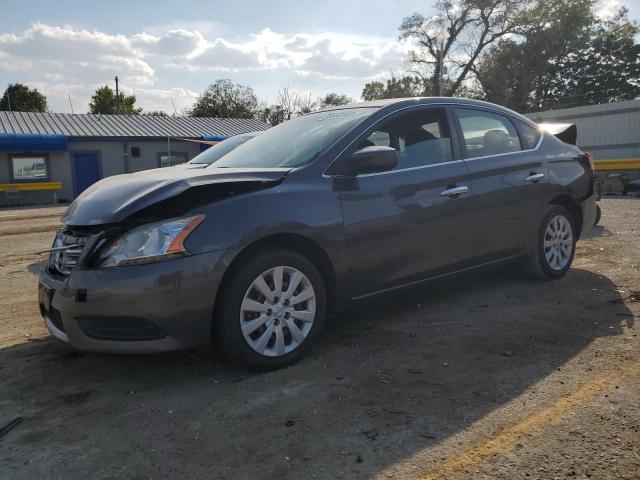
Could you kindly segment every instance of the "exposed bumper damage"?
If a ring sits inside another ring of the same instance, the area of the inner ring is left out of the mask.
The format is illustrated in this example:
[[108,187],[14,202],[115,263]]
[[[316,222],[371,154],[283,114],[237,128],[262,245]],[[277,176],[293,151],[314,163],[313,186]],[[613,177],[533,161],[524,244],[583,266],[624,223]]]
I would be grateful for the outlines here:
[[233,256],[234,251],[219,251],[144,265],[95,269],[76,269],[66,278],[54,275],[45,266],[41,272],[38,291],[40,309],[46,324],[53,336],[81,350],[120,353],[149,353],[173,350],[193,346],[210,344],[213,306],[227,256]]
[[[183,256],[153,263],[115,267],[95,268],[92,261],[103,240],[115,236],[136,225],[174,217],[216,200],[277,185],[289,169],[272,169],[265,171],[253,169],[183,169],[165,168],[140,173],[106,178],[85,191],[68,208],[62,219],[67,228],[57,236],[79,240],[52,252],[49,262],[41,271],[38,292],[40,309],[47,327],[55,337],[79,349],[119,353],[149,353],[210,344],[213,308],[218,287],[226,267],[237,251],[233,248]],[[80,251],[73,259],[76,246]]]

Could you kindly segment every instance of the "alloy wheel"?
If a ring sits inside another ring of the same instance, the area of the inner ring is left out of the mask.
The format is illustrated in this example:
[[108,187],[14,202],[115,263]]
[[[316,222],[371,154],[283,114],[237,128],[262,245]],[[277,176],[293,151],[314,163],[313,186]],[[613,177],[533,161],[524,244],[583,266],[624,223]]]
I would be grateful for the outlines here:
[[278,357],[288,354],[301,345],[311,330],[316,314],[316,295],[312,284],[305,274],[295,268],[288,266],[277,266],[264,272],[254,279],[244,295],[240,310],[240,322],[243,336],[248,345],[258,354],[271,357]]
[[551,219],[546,228],[544,238],[544,252],[547,263],[550,268],[557,271],[562,270],[570,262],[573,246],[573,230],[570,222],[564,215],[556,215]]

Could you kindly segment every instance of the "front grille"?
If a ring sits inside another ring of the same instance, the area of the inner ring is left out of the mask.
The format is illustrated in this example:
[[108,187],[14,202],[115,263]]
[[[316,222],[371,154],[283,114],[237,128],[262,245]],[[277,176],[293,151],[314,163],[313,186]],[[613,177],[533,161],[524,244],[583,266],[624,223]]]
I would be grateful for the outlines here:
[[51,253],[49,259],[49,270],[53,273],[64,275],[69,275],[77,263],[88,237],[81,237],[72,235],[68,230],[59,230],[53,245],[54,250]]
[[167,336],[165,332],[149,321],[143,318],[128,316],[94,316],[86,316],[76,317],[82,330],[88,337],[101,340],[122,341],[146,341],[162,339]]

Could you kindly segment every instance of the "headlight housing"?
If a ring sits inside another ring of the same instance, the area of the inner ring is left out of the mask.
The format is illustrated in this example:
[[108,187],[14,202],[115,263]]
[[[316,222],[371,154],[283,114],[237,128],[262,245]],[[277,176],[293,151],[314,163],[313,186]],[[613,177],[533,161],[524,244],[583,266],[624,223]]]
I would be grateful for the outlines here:
[[186,253],[183,243],[188,236],[204,219],[204,215],[186,217],[168,220],[135,228],[125,233],[121,236],[107,243],[101,250],[96,261],[96,267],[108,267],[152,263]]

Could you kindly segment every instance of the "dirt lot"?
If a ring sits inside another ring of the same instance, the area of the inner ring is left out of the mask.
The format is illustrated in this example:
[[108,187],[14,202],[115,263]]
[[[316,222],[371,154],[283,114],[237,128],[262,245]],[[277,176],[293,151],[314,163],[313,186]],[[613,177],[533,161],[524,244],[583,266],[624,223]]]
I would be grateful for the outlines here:
[[[512,269],[463,276],[414,289],[355,308],[330,320],[320,343],[311,356],[291,368],[267,374],[253,374],[220,358],[215,352],[198,351],[149,356],[111,356],[78,352],[48,336],[36,309],[36,281],[39,258],[31,252],[49,246],[59,210],[0,211],[0,281],[0,479],[311,478],[497,478],[504,479],[599,478],[640,479],[640,340],[636,323],[640,315],[640,199],[604,199],[602,225],[579,244],[574,267],[564,279],[551,283],[529,281]],[[17,220],[17,214],[33,216],[32,220]],[[1,429],[17,418],[14,429]]]

